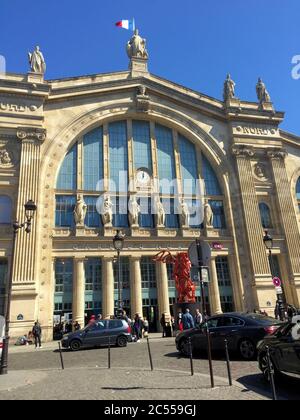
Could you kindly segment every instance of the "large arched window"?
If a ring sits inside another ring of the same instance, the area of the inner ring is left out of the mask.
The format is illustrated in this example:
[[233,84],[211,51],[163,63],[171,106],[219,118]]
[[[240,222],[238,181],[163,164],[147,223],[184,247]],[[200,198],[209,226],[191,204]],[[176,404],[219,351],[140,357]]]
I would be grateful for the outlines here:
[[[77,195],[82,194],[87,207],[87,214],[85,220],[85,226],[92,228],[98,228],[102,226],[101,218],[97,210],[97,198],[105,192],[109,193],[113,206],[113,226],[123,228],[128,226],[128,202],[132,194],[132,188],[129,190],[128,180],[138,180],[146,170],[152,179],[152,184],[147,184],[137,187],[136,198],[141,208],[139,223],[140,227],[151,229],[155,227],[153,214],[154,204],[153,184],[167,215],[165,225],[168,229],[178,229],[180,225],[179,220],[180,198],[177,191],[182,191],[184,201],[188,205],[190,214],[190,227],[198,228],[202,226],[203,217],[202,206],[204,193],[209,201],[214,214],[214,228],[219,229],[225,228],[225,222],[222,191],[215,172],[207,158],[196,147],[194,143],[176,131],[153,122],[134,120],[113,121],[86,134],[68,151],[62,164],[58,176],[56,190],[56,227],[73,227],[74,223],[73,213]],[[159,185],[156,190],[155,174],[158,175]],[[107,173],[109,180],[103,180]],[[204,180],[205,188],[201,187]]]
[[262,227],[265,229],[269,229],[272,228],[272,221],[271,216],[270,209],[268,205],[264,203],[259,203],[259,208],[261,220]]
[[12,201],[10,197],[1,195],[0,198],[0,224],[11,224],[12,218]]
[[300,178],[299,176],[296,186],[296,196],[298,204],[299,212],[300,210]]

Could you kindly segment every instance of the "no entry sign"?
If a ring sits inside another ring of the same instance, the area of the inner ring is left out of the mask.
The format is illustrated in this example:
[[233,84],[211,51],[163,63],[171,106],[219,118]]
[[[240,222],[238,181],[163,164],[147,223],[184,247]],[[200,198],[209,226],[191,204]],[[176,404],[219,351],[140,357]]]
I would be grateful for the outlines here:
[[274,277],[273,279],[273,283],[275,287],[280,287],[281,285],[281,281],[279,277]]

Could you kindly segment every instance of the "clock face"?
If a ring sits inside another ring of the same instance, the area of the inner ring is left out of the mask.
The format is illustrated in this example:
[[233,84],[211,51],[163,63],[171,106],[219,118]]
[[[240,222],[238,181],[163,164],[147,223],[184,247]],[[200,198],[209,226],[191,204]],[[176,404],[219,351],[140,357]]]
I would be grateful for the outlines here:
[[146,186],[150,185],[151,178],[149,173],[145,170],[143,169],[141,169],[137,171],[136,179],[137,179],[138,184],[142,186]]

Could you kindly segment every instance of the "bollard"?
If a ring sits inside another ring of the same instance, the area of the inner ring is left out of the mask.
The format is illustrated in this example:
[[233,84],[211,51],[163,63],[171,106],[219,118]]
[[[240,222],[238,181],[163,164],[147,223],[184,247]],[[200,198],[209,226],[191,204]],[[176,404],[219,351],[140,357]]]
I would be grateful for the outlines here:
[[206,323],[206,329],[207,343],[208,351],[209,367],[211,384],[211,388],[214,388],[214,377],[212,361],[211,341],[211,337],[207,322]]
[[62,343],[58,342],[60,357],[62,370],[64,370],[64,363],[62,353],[61,344]]
[[229,354],[228,347],[228,340],[226,339],[224,340],[225,344],[225,349],[226,357],[227,369],[229,382],[229,386],[232,386],[232,379],[231,370]]
[[109,336],[108,351],[108,369],[111,369],[111,349],[110,336]]
[[270,379],[271,386],[273,399],[274,400],[276,401],[277,399],[275,384],[274,379],[274,372],[271,361],[270,352],[269,346],[266,346],[267,356],[268,371]]
[[147,339],[147,344],[149,357],[151,369],[152,372],[154,370],[152,358],[150,345],[149,338],[148,336]]
[[191,337],[190,336],[188,340],[189,346],[189,350],[190,360],[191,372],[191,376],[194,376],[193,358],[192,347]]

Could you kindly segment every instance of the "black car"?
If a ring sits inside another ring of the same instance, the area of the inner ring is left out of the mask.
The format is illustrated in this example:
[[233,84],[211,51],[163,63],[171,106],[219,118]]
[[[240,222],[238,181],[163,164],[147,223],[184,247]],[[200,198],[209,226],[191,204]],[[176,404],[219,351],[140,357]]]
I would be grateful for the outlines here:
[[293,319],[292,322],[284,324],[272,335],[264,338],[257,346],[259,367],[266,379],[269,380],[269,376],[266,345],[270,350],[271,363],[273,367],[276,376],[278,377],[282,373],[300,375],[300,316],[298,316],[298,321]]
[[73,351],[77,351],[82,348],[95,347],[105,345],[116,345],[120,347],[126,347],[127,343],[132,341],[131,329],[125,320],[116,319],[114,320],[101,320],[83,329],[63,336],[62,343],[62,348],[69,348]]
[[[230,351],[238,352],[243,359],[248,360],[253,360],[256,356],[256,349],[257,343],[261,340],[268,334],[273,334],[282,323],[276,319],[253,313],[242,313],[236,312],[219,315],[209,318],[207,322],[210,333],[212,350],[217,351],[224,351],[224,340],[228,339],[228,347]],[[191,336],[192,348],[194,352],[207,351],[207,341],[205,323],[196,328],[184,331],[176,336],[176,346],[178,351],[185,355],[189,355],[189,349],[188,340]]]

